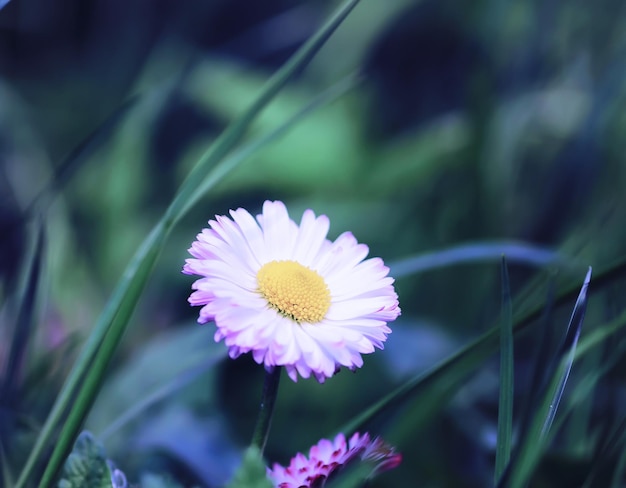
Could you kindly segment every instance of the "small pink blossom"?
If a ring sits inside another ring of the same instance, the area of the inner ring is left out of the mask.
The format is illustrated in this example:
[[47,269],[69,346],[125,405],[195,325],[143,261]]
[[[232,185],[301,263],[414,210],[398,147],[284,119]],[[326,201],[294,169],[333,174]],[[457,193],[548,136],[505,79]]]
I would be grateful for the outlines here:
[[373,465],[372,475],[397,467],[402,459],[401,454],[395,452],[393,448],[385,443],[379,438],[371,440],[368,432],[362,435],[355,433],[347,442],[344,434],[339,433],[333,441],[322,439],[310,449],[308,458],[299,452],[286,467],[276,464],[267,470],[267,475],[276,488],[322,488],[330,477],[342,468],[357,459]]

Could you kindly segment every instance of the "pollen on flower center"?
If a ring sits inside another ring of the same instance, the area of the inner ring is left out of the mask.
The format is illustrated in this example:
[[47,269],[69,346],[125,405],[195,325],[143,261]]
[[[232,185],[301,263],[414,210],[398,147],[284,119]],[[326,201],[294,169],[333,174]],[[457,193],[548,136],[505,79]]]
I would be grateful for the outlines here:
[[257,281],[260,292],[272,307],[285,316],[297,322],[315,323],[319,322],[325,317],[330,305],[330,292],[323,278],[316,272],[294,261],[285,260],[283,261],[272,261],[261,267],[257,274]]

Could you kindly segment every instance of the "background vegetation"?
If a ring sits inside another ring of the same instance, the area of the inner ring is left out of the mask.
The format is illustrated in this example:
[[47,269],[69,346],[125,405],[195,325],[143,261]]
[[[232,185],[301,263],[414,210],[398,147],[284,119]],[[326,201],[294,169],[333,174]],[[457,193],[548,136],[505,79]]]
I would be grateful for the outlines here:
[[[129,274],[124,270],[148,235],[155,236],[154,266],[131,274],[147,280],[126,314],[119,338],[98,341],[116,348],[111,361],[103,363],[84,424],[128,478],[148,486],[150,473],[165,474],[185,486],[223,486],[237,468],[253,429],[264,372],[249,358],[226,360],[224,344],[213,344],[213,327],[196,325],[197,312],[186,304],[192,279],[180,273],[189,245],[209,218],[241,206],[255,213],[265,199],[283,199],[296,220],[306,207],[331,217],[331,238],[348,229],[391,265],[403,310],[384,351],[371,355],[356,375],[343,371],[322,386],[313,381],[282,382],[265,459],[282,462],[349,424],[380,434],[404,454],[403,465],[378,479],[375,486],[478,487],[493,485],[502,361],[512,360],[514,385],[511,471],[503,486],[529,480],[531,486],[623,486],[624,259],[626,252],[625,158],[626,12],[617,0],[584,1],[361,1],[307,66],[298,69],[229,154],[249,156],[231,171],[216,172],[209,189],[196,201],[187,193],[188,212],[174,215],[171,228],[152,234],[197,160],[209,171],[218,163],[203,155],[229,123],[238,121],[263,91],[267,81],[320,27],[340,4],[329,0],[197,0],[185,2],[13,0],[0,9],[0,453],[1,485],[15,484],[72,367]],[[568,365],[577,340],[579,347],[550,436],[532,444],[534,423]],[[568,335],[568,321],[589,264],[594,268],[585,321],[574,321]],[[514,356],[498,355],[498,327],[515,326]],[[68,425],[55,423],[40,459],[47,459]],[[399,392],[362,425],[356,417],[393,390]],[[286,123],[286,130],[262,147],[249,146]],[[524,446],[536,445],[537,463],[524,464]],[[32,467],[32,487],[46,466],[40,461]],[[312,102],[315,109],[296,121],[289,119]],[[501,254],[507,257],[508,277],[502,280]],[[89,375],[76,377],[82,391]],[[80,406],[77,390],[67,397]]]

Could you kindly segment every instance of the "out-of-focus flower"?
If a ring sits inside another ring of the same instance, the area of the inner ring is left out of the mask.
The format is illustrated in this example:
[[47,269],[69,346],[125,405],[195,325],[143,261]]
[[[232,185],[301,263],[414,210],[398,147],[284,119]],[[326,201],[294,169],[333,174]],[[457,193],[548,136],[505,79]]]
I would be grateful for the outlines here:
[[358,459],[373,466],[372,475],[397,467],[402,459],[401,454],[395,452],[393,448],[385,443],[379,438],[371,440],[368,433],[362,435],[355,433],[347,442],[344,434],[338,434],[333,441],[322,439],[310,449],[308,458],[299,452],[291,461],[289,466],[285,467],[275,464],[267,470],[267,475],[276,488],[321,488],[331,476],[345,466]]
[[224,340],[232,359],[250,351],[255,361],[270,371],[276,366],[283,366],[294,381],[300,376],[307,379],[312,373],[321,383],[343,366],[353,370],[364,364],[361,355],[382,347],[391,329],[385,324],[396,319],[400,312],[392,278],[387,276],[389,270],[380,258],[365,259],[369,247],[358,243],[350,232],[343,233],[333,242],[327,239],[329,220],[326,216],[315,216],[312,210],[305,210],[299,225],[290,219],[285,205],[281,202],[265,201],[261,214],[254,219],[244,208],[230,211],[231,218],[219,215],[197,237],[189,251],[194,258],[187,259],[182,272],[202,276],[193,285],[194,291],[188,301],[193,305],[202,305],[198,321],[204,323],[213,320],[217,327],[215,341]]

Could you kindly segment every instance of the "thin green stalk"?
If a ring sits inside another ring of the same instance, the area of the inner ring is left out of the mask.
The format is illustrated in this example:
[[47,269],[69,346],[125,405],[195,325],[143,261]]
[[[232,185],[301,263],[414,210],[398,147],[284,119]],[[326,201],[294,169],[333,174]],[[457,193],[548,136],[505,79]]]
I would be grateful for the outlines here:
[[500,383],[498,417],[497,441],[494,480],[494,484],[497,484],[509,461],[511,455],[514,387],[514,369],[513,330],[512,309],[509,276],[506,261],[503,256],[502,261],[502,309],[500,339]]
[[272,372],[266,372],[264,382],[261,402],[257,421],[252,439],[252,445],[257,446],[262,455],[268,438],[274,408],[278,390],[282,368],[279,366],[275,366]]

